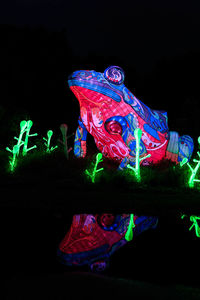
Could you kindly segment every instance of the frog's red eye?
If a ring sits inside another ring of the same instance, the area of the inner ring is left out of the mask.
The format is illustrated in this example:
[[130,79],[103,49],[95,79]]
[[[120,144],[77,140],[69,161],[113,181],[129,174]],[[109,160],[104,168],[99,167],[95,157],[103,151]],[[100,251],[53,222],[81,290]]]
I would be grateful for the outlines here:
[[117,85],[121,85],[124,81],[124,77],[125,77],[123,69],[117,66],[111,66],[107,68],[104,72],[104,77],[110,82]]
[[105,123],[105,127],[107,131],[111,134],[117,134],[122,135],[122,127],[120,123],[116,121],[112,120],[113,121],[109,121]]
[[98,216],[97,220],[99,224],[104,230],[108,230],[111,231],[115,229],[116,229],[117,225],[118,225],[117,223],[117,219],[115,215],[111,214],[102,214]]

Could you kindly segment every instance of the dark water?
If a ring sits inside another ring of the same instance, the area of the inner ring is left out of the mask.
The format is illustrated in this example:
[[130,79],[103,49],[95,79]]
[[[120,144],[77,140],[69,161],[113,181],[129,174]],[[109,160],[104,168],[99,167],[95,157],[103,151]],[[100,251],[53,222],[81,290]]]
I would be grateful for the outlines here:
[[[56,251],[59,243],[69,228],[71,223],[72,215],[66,211],[62,213],[44,210],[42,209],[2,208],[0,213],[1,231],[1,255],[0,259],[1,269],[1,279],[4,283],[7,290],[7,295],[8,299],[21,299],[20,296],[25,299],[31,299],[37,289],[42,288],[48,297],[44,299],[56,299],[55,290],[60,295],[64,293],[64,286],[68,285],[68,289],[73,290],[73,286],[81,286],[89,290],[91,281],[96,287],[101,286],[101,291],[114,287],[122,291],[128,291],[135,290],[135,292],[140,294],[149,289],[152,293],[170,293],[170,295],[175,295],[175,289],[177,294],[185,293],[185,298],[192,299],[196,297],[200,288],[198,272],[200,265],[199,259],[200,241],[195,235],[194,230],[188,231],[190,223],[183,220],[176,215],[172,215],[160,216],[157,228],[145,232],[116,252],[111,256],[110,263],[110,267],[103,274],[97,275],[89,273],[88,267],[75,269],[60,265],[56,259]],[[31,289],[34,293],[26,298]],[[177,288],[183,290],[177,293]],[[76,292],[82,293],[79,288]],[[191,297],[191,293],[196,294]]]

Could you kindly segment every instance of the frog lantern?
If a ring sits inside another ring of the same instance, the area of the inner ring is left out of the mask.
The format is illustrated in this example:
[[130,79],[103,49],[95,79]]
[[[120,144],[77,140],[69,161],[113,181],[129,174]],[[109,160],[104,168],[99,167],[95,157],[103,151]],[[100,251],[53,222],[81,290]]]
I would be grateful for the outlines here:
[[142,131],[140,143],[140,158],[150,154],[151,156],[143,160],[143,164],[155,163],[165,158],[177,163],[181,161],[185,156],[189,160],[192,154],[194,146],[192,138],[187,135],[179,136],[178,132],[169,131],[167,122],[168,120],[166,112],[151,109],[133,95],[124,84],[124,71],[119,66],[110,66],[102,73],[94,71],[84,70],[76,71],[70,75],[68,81],[70,88],[78,100],[80,105],[80,113],[79,124],[75,134],[74,154],[78,157],[85,157],[86,153],[86,139],[88,131],[93,136],[98,150],[106,157],[119,161],[119,169],[125,168],[127,164],[134,165],[136,152],[136,140],[134,134],[134,130],[139,127]]

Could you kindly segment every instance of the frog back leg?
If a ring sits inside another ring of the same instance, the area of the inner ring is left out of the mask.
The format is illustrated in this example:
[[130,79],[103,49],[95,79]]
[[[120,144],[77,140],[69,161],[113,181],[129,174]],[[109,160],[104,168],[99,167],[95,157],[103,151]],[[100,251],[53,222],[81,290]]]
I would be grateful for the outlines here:
[[190,136],[186,135],[181,136],[180,137],[178,133],[174,131],[170,131],[169,134],[169,140],[166,153],[166,158],[178,164],[180,162],[185,158],[189,159],[187,160],[189,161],[192,155],[194,148],[194,144],[193,140]]

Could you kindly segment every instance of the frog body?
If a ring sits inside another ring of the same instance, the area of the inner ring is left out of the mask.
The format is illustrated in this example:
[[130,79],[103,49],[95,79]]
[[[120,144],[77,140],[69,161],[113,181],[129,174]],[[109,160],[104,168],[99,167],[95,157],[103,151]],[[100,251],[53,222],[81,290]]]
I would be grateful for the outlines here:
[[93,136],[98,150],[106,157],[120,161],[120,168],[125,168],[129,162],[133,166],[135,162],[136,146],[136,140],[134,134],[134,130],[139,127],[142,131],[142,135],[140,143],[140,157],[152,154],[142,162],[146,164],[155,163],[166,157],[176,162],[180,161],[185,157],[190,158],[193,150],[193,140],[188,136],[179,137],[178,133],[169,131],[168,126],[168,118],[166,112],[151,109],[133,95],[124,84],[124,72],[120,67],[114,66],[110,66],[102,73],[94,71],[84,70],[76,71],[70,75],[68,81],[70,88],[78,100],[80,107],[80,112],[79,125],[77,129],[75,137],[74,152],[77,157],[85,157],[86,153],[86,140],[88,131]]

